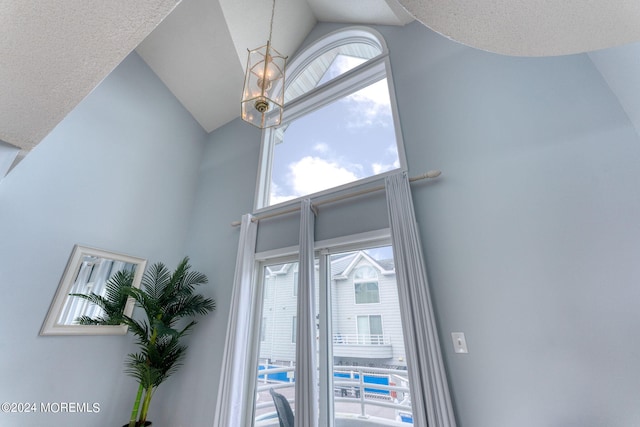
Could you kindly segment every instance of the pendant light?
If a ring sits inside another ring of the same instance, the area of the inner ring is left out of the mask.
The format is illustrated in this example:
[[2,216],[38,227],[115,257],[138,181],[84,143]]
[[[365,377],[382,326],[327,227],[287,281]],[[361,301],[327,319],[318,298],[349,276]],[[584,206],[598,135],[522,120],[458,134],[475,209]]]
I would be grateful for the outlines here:
[[255,49],[248,51],[248,56],[241,105],[241,115],[242,119],[259,128],[267,128],[279,125],[282,119],[284,100],[284,86],[286,58],[271,46],[271,42],[275,7],[275,0],[273,0],[269,34],[267,44]]

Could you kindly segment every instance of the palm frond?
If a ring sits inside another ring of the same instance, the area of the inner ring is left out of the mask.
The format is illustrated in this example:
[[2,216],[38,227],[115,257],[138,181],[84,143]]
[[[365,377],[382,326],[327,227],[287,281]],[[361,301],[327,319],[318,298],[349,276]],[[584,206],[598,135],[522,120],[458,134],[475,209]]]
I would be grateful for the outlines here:
[[132,288],[134,273],[131,271],[122,270],[113,274],[105,284],[105,295],[103,296],[94,293],[84,294],[72,293],[70,296],[82,298],[94,304],[102,309],[102,315],[95,318],[91,318],[87,316],[82,316],[76,319],[76,322],[83,325],[116,325],[121,324],[124,311],[128,298],[128,294],[127,290]]
[[215,309],[215,301],[210,298],[206,298],[199,294],[189,294],[179,297],[172,305],[168,306],[165,312],[166,317],[172,321],[185,317],[189,317],[197,315],[204,315]]
[[128,361],[126,365],[125,372],[137,380],[146,389],[155,386],[162,379],[164,375],[162,371],[153,366],[148,363],[148,356],[143,352],[138,353],[133,353],[128,355]]
[[176,269],[169,279],[163,283],[162,294],[161,292],[160,301],[165,305],[170,304],[180,292],[184,278],[190,268],[188,261],[188,257],[185,257],[178,265]]
[[74,320],[76,324],[83,325],[108,325],[107,321],[109,320],[102,316],[100,316],[95,318],[85,315],[79,317]]
[[149,296],[155,300],[161,300],[164,288],[166,283],[171,280],[171,273],[163,263],[155,263],[147,270],[142,280],[142,288]]
[[180,337],[188,335],[193,327],[197,324],[197,321],[193,320],[189,323],[179,331],[179,335]]
[[195,291],[195,287],[208,283],[207,277],[203,274],[196,271],[187,271],[182,277],[177,290],[177,294],[182,295],[191,294]]
[[126,303],[128,296],[124,290],[132,287],[135,274],[134,271],[126,270],[120,270],[110,277],[105,286],[105,299],[110,302],[115,303],[115,305],[124,307]]
[[139,343],[146,344],[150,335],[150,330],[149,326],[146,322],[137,320],[127,316],[123,316],[123,323],[129,327],[130,332],[134,334],[138,339]]

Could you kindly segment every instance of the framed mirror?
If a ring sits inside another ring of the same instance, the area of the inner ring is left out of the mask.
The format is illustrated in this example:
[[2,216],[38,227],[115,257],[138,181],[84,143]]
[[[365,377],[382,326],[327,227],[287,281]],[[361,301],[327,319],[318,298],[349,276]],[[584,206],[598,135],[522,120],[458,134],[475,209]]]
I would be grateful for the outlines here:
[[[99,249],[76,245],[75,244],[59,285],[39,335],[115,335],[126,334],[127,326],[122,324],[112,325],[96,325],[80,324],[80,317],[96,318],[104,315],[102,308],[87,299],[73,294],[91,295],[95,294],[108,299],[109,295],[107,291],[109,280],[124,274],[132,279],[131,286],[139,288],[146,265],[145,259]],[[128,316],[132,315],[134,304],[133,300],[129,298],[121,301],[124,306],[124,314]]]

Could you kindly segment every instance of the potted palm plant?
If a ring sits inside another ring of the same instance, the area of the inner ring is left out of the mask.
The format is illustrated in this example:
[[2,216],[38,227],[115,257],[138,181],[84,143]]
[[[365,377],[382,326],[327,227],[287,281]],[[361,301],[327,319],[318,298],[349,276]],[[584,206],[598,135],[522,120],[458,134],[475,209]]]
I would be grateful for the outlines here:
[[[187,348],[180,340],[190,332],[197,322],[192,318],[198,315],[204,315],[215,309],[215,301],[195,293],[196,287],[209,281],[204,274],[191,270],[188,258],[184,258],[178,265],[174,272],[170,272],[164,264],[158,263],[151,266],[144,274],[140,289],[132,287],[133,274],[129,272],[118,272],[109,279],[104,297],[94,294],[87,295],[71,294],[86,299],[100,306],[104,312],[100,317],[92,318],[84,316],[76,320],[81,324],[127,324],[131,333],[137,338],[138,352],[129,354],[125,371],[138,381],[138,389],[128,427],[138,427],[152,425],[147,420],[147,414],[152,397],[157,387],[180,367]],[[144,316],[138,319],[123,314],[124,307],[128,298],[133,298],[136,306],[144,310]]]

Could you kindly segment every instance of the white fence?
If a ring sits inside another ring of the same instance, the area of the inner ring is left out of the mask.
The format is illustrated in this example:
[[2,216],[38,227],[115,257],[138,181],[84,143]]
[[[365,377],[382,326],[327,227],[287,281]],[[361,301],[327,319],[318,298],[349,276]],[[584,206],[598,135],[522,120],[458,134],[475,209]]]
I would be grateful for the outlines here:
[[[376,425],[385,426],[408,425],[412,424],[410,392],[408,385],[407,374],[406,370],[349,366],[334,366],[333,384],[336,420],[341,417],[346,418],[354,417],[368,419]],[[274,407],[268,391],[272,388],[285,395],[293,406],[295,381],[293,373],[295,368],[291,366],[285,367],[267,367],[259,371],[259,380],[257,390],[258,400],[255,405],[256,419],[264,419],[265,411]],[[273,380],[284,373],[290,381]],[[256,423],[256,425],[272,425],[270,424]]]
[[348,345],[391,345],[390,337],[380,334],[333,334],[333,343],[337,345],[343,344]]

